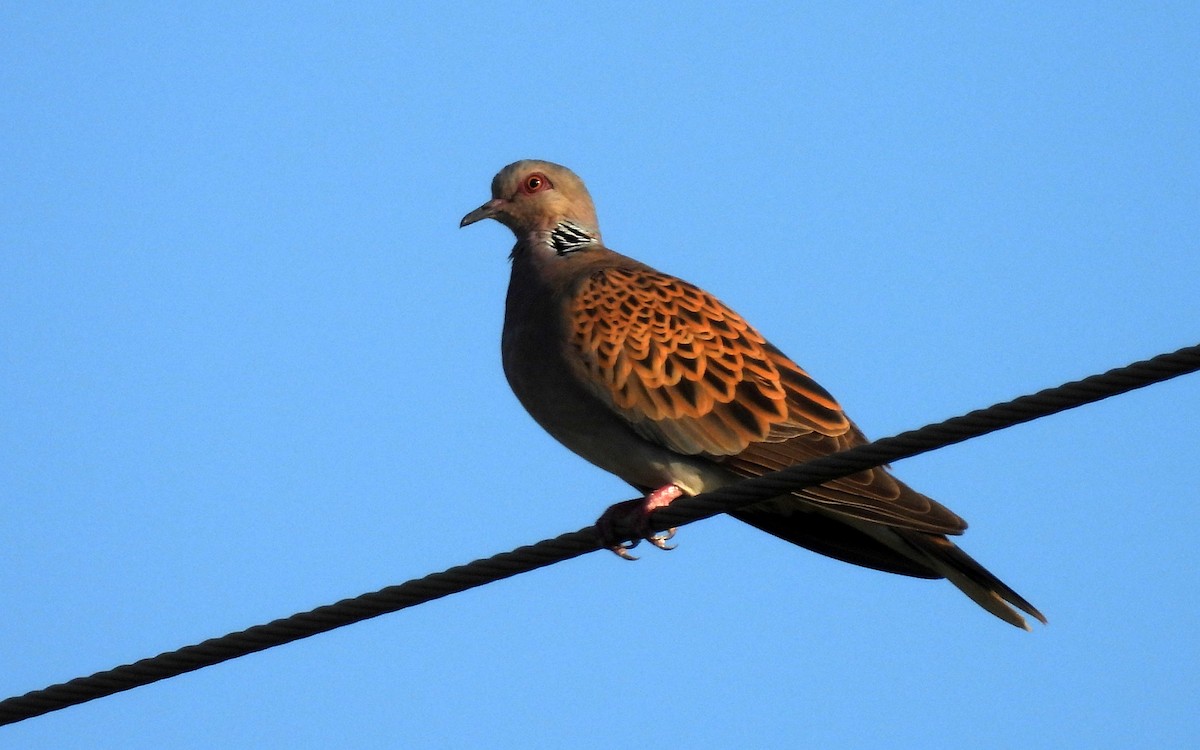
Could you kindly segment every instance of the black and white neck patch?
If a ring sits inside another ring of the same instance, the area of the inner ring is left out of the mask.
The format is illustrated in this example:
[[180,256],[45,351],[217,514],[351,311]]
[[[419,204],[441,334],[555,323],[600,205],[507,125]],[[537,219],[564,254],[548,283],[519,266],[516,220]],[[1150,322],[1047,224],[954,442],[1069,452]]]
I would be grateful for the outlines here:
[[560,256],[583,249],[596,243],[598,241],[582,227],[570,221],[564,220],[558,223],[551,232],[549,238],[549,243],[552,249]]

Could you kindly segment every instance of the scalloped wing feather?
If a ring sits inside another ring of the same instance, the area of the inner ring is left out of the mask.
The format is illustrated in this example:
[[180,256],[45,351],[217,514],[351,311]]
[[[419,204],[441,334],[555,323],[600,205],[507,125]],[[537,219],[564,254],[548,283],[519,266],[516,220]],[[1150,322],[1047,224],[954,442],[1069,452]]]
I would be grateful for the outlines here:
[[[578,356],[576,371],[592,392],[624,417],[641,436],[685,455],[704,455],[742,476],[759,475],[866,442],[864,436],[848,419],[832,396],[737,314],[707,292],[683,281],[641,265],[602,268],[587,276],[567,303],[568,333]],[[935,533],[960,534],[967,525],[954,513],[895,479],[882,467],[797,493],[807,501],[821,507],[861,519]]]

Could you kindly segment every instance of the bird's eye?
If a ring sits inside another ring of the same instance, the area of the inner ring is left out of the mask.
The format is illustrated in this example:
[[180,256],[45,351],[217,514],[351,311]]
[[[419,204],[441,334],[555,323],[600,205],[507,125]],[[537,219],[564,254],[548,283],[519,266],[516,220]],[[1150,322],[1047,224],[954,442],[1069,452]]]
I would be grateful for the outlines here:
[[550,182],[542,173],[535,173],[526,177],[523,182],[521,188],[523,193],[530,194],[535,193],[550,187]]

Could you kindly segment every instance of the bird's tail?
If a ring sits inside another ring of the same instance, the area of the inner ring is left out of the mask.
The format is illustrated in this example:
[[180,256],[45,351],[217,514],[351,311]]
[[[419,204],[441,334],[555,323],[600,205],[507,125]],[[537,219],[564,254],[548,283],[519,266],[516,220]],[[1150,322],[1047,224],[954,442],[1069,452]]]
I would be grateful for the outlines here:
[[977,562],[947,538],[943,536],[901,529],[894,529],[906,542],[926,557],[933,568],[984,609],[1003,620],[1017,627],[1030,630],[1026,620],[1015,610],[1019,610],[1046,624],[1047,620],[1033,605]]

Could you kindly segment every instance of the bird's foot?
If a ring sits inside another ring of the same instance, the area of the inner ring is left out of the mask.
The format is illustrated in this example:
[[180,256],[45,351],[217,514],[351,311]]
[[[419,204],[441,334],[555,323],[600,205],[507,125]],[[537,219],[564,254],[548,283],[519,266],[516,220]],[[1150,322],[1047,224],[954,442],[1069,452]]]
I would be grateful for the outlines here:
[[[666,506],[683,494],[682,489],[675,484],[668,484],[648,494],[645,498],[620,502],[609,507],[596,522],[597,533],[603,545],[624,559],[631,560],[639,559],[628,552],[644,539],[660,549],[669,550],[675,547],[667,543],[674,535],[676,530],[672,528],[660,534],[653,533],[649,521],[650,514],[655,510]],[[625,543],[617,531],[620,527],[633,531],[633,540]]]

